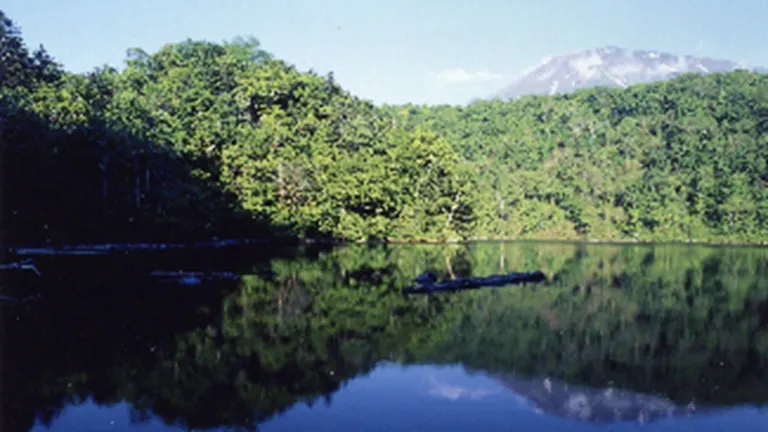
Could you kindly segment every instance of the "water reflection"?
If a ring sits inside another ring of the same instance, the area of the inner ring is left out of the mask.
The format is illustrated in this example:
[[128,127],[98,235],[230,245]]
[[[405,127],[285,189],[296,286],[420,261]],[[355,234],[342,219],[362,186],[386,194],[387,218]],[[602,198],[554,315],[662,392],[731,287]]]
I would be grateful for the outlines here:
[[[566,430],[583,432],[659,430],[664,431],[713,431],[734,430],[751,432],[765,430],[766,413],[752,407],[737,407],[692,415],[685,418],[666,418],[643,425],[635,421],[611,423],[609,430],[596,424],[580,420],[547,415],[532,402],[485,374],[469,374],[460,367],[404,366],[384,364],[376,367],[368,376],[355,378],[335,393],[332,402],[315,404],[312,408],[302,404],[295,405],[281,415],[260,425],[259,430],[267,432],[317,430],[342,431],[377,430],[393,431],[432,430],[456,431],[461,430],[505,431],[514,430],[558,431]],[[40,424],[32,430],[54,432],[116,430],[140,430],[152,432],[166,432],[184,430],[183,425],[169,425],[156,418],[141,419],[128,403],[120,403],[107,407],[88,401],[78,407],[66,409],[50,429]],[[468,397],[449,398],[439,397],[434,394],[434,381],[445,387],[481,389],[485,396],[479,399]],[[210,430],[231,430],[223,427]]]
[[[111,430],[239,427],[264,430],[412,430],[422,428],[505,430],[520,428],[585,430],[600,421],[624,428],[645,423],[667,427],[696,426],[700,415],[716,422],[739,421],[737,430],[764,430],[768,422],[762,414],[743,405],[761,406],[768,397],[768,379],[764,368],[768,346],[768,252],[764,249],[661,246],[589,246],[531,243],[481,243],[465,246],[350,247],[301,251],[279,258],[242,250],[233,257],[155,256],[51,258],[37,263],[44,277],[3,281],[3,295],[40,294],[36,300],[23,303],[0,302],[2,325],[2,430],[88,430],[100,430],[112,420]],[[412,298],[398,294],[411,277],[428,270],[446,277],[475,276],[541,269],[551,278],[543,284]],[[207,282],[192,287],[158,282],[147,276],[158,268],[202,269],[243,274],[242,279]]]
[[625,421],[635,421],[642,424],[659,419],[677,417],[690,417],[697,412],[696,403],[692,401],[684,406],[678,405],[664,397],[639,393],[611,387],[605,388],[595,388],[586,386],[574,385],[547,377],[543,378],[518,377],[512,374],[498,378],[504,385],[533,403],[537,410],[552,415],[599,423],[607,423]]

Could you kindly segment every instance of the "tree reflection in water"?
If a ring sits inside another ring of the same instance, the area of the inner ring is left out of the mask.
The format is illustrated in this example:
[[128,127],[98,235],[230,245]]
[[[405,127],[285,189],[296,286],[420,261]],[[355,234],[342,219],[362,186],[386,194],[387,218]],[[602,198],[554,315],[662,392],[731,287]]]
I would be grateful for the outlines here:
[[[768,349],[768,266],[765,249],[667,246],[609,246],[544,243],[481,243],[445,246],[352,246],[321,250],[299,250],[284,256],[256,256],[240,249],[236,257],[211,260],[190,255],[171,259],[155,256],[53,258],[39,262],[45,276],[14,281],[4,278],[3,293],[40,292],[41,298],[28,303],[2,303],[2,426],[4,431],[29,430],[36,420],[52,424],[63,408],[91,398],[100,404],[130,402],[135,422],[154,418],[196,429],[217,426],[252,428],[297,404],[327,401],[348,379],[367,373],[383,360],[411,364],[456,364],[491,374],[548,413],[596,422],[630,418],[651,421],[659,415],[682,415],[723,406],[765,402],[768,390],[764,366]],[[506,271],[542,270],[551,277],[546,283],[413,298],[400,295],[400,290],[414,275],[433,270],[442,277],[498,274],[501,267]],[[195,287],[160,284],[144,275],[161,266],[189,268],[191,264],[243,274],[241,281],[222,281]]]

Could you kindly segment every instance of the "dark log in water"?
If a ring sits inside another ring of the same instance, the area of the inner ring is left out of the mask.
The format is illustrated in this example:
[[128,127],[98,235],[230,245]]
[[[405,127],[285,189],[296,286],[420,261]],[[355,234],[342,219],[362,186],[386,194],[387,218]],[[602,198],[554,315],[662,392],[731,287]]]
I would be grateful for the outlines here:
[[452,291],[481,288],[486,287],[497,287],[527,283],[541,282],[547,279],[543,272],[537,270],[533,272],[511,273],[504,275],[496,275],[485,277],[475,277],[451,279],[438,282],[437,277],[434,273],[425,273],[414,279],[416,285],[402,289],[404,294],[432,293],[433,292]]
[[230,272],[197,272],[175,271],[165,271],[158,270],[150,272],[150,277],[159,278],[162,282],[171,283],[175,283],[185,285],[198,285],[205,281],[222,280],[239,280],[242,275]]
[[231,246],[254,245],[263,242],[263,240],[257,239],[227,239],[223,240],[215,239],[217,240],[191,242],[187,243],[117,243],[64,245],[59,247],[19,247],[15,248],[11,247],[6,249],[10,253],[22,256],[49,255],[102,255],[117,252],[146,251],[157,251],[185,249],[195,249],[218,248]]
[[27,259],[19,262],[14,262],[6,264],[0,264],[0,270],[14,270],[31,271],[35,273],[39,276],[41,274],[31,259]]

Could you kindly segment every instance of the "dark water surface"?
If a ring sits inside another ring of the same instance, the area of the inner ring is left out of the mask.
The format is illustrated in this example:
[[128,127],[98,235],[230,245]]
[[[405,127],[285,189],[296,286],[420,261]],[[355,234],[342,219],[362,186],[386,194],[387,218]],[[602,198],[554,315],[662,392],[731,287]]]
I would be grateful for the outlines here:
[[[194,430],[322,431],[508,431],[512,430],[557,431],[766,431],[768,425],[768,249],[739,247],[582,245],[550,243],[487,243],[441,246],[349,246],[330,249],[281,250],[265,246],[192,252],[166,252],[34,258],[42,277],[26,272],[0,273],[0,429],[4,431],[149,431]],[[433,269],[443,277],[480,276],[538,269],[549,277],[544,283],[423,296],[402,296],[399,291],[417,274]],[[230,271],[242,278],[185,284],[149,276],[154,271]]]

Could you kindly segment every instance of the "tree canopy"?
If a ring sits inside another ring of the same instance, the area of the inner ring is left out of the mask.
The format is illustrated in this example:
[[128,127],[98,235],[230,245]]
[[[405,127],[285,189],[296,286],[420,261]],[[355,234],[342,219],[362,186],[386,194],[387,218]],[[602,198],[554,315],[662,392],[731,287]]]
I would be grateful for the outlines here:
[[768,77],[747,71],[704,75],[689,74],[667,81],[621,89],[595,88],[557,96],[529,96],[510,102],[480,101],[467,106],[378,106],[349,94],[329,75],[301,71],[265,51],[255,39],[240,38],[224,43],[189,40],[166,45],[154,53],[129,49],[123,70],[103,66],[84,74],[66,73],[42,47],[30,52],[13,22],[0,11],[0,136],[2,148],[2,237],[17,241],[54,242],[96,239],[131,239],[280,233],[300,237],[399,240],[465,239],[478,237],[640,240],[765,241],[768,237]]

